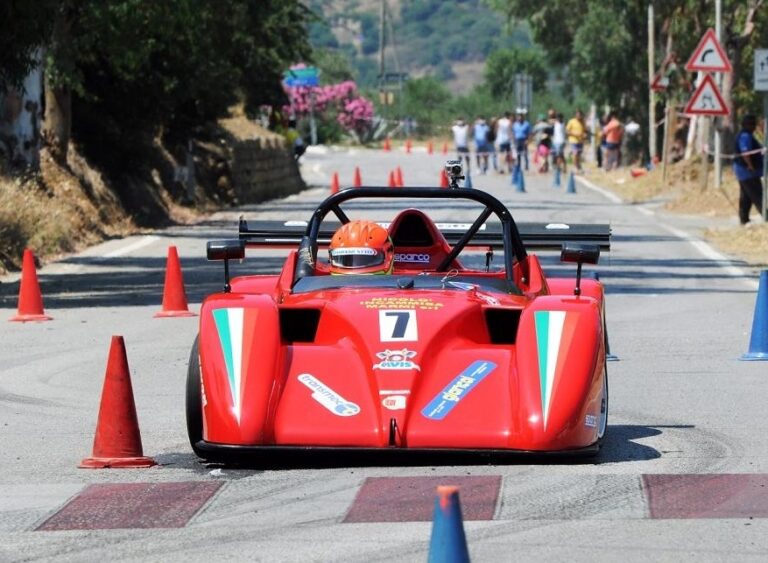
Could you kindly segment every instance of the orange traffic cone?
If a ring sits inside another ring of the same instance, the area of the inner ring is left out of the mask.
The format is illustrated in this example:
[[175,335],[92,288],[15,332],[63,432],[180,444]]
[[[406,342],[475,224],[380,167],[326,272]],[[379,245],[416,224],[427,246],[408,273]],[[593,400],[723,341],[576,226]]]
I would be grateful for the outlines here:
[[430,140],[427,145],[427,154],[432,155],[434,151],[433,146],[433,142]]
[[445,141],[442,147],[442,154],[445,155],[448,153],[448,143],[446,142]]
[[384,140],[383,147],[382,147],[384,151],[390,151],[391,149],[390,141],[389,137],[386,137]]
[[189,311],[186,296],[181,268],[176,247],[174,246],[169,246],[168,251],[166,271],[163,296],[162,310],[154,315],[154,317],[179,317],[196,316],[194,312]]
[[412,144],[410,137],[409,139],[406,139],[405,148],[406,155],[407,154],[411,154]]
[[113,336],[110,349],[100,406],[92,456],[81,461],[79,468],[131,468],[150,467],[157,464],[152,458],[143,456],[143,452],[123,336]]
[[340,189],[339,182],[339,177],[337,172],[334,172],[333,176],[332,177],[330,189],[331,195],[338,193],[339,189]]
[[445,170],[441,168],[440,179],[440,187],[443,188],[447,188],[449,187],[449,183],[447,175]]
[[404,184],[402,172],[401,168],[398,166],[395,170],[395,180],[397,187],[404,187]]
[[52,320],[52,318],[44,314],[42,297],[36,272],[33,252],[29,249],[25,249],[23,255],[22,272],[19,293],[17,315],[8,320],[19,322]]
[[362,184],[361,175],[359,167],[355,167],[353,182],[353,187],[358,188],[362,186]]
[[388,187],[392,188],[396,188],[397,187],[397,183],[394,171],[390,171],[388,181]]

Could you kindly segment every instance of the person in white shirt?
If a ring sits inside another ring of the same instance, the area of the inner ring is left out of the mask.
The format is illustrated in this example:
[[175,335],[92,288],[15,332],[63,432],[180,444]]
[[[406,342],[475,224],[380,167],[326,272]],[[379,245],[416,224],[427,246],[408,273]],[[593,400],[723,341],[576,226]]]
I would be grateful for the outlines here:
[[[511,112],[505,112],[503,117],[498,120],[496,124],[496,140],[498,144],[499,151],[502,155],[501,164],[499,171],[502,173],[511,173],[512,167],[511,138]],[[503,169],[506,164],[506,171]]]
[[555,118],[553,124],[552,149],[552,156],[555,167],[560,169],[564,173],[567,165],[564,156],[564,151],[566,140],[566,134],[564,122],[564,117],[562,113],[558,113]]
[[468,142],[469,132],[469,125],[464,122],[463,118],[458,118],[452,127],[452,131],[458,160],[466,159],[467,172],[469,172],[470,164],[470,159]]

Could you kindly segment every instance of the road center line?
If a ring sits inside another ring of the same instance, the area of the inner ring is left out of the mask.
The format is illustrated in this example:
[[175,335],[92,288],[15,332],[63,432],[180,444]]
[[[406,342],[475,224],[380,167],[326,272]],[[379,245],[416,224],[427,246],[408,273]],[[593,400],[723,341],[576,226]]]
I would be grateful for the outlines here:
[[103,255],[103,258],[112,258],[119,257],[149,245],[158,240],[160,237],[153,235],[146,235],[132,243],[112,251],[108,252]]

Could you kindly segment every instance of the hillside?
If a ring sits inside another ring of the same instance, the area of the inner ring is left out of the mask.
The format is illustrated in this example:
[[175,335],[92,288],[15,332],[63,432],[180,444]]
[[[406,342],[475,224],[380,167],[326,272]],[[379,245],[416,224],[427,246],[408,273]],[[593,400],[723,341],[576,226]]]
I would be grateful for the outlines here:
[[[385,0],[387,8],[385,63],[387,72],[395,72],[399,62],[400,71],[415,77],[431,74],[444,81],[453,93],[462,94],[471,89],[482,74],[484,61],[489,53],[500,48],[520,47],[527,48],[533,44],[526,24],[509,27],[501,15],[493,11],[481,0],[459,0],[448,2],[441,0]],[[381,0],[340,0],[332,1],[312,0],[307,3],[313,11],[324,19],[310,24],[310,40],[313,47],[341,52],[345,54],[354,70],[358,83],[364,88],[376,87],[379,70],[380,14]]]

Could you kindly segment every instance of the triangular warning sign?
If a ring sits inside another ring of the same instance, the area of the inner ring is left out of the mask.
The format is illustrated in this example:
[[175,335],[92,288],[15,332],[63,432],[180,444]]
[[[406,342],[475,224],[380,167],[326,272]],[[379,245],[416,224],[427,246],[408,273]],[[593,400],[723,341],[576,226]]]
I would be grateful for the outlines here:
[[732,72],[732,67],[730,62],[716,37],[714,30],[710,28],[703,36],[693,54],[685,66],[685,70],[692,71],[719,72]]
[[650,89],[657,92],[663,92],[668,88],[669,84],[669,77],[663,75],[658,71],[654,76],[652,83],[651,81]]
[[684,109],[684,113],[688,114],[707,115],[728,115],[729,111],[711,75],[706,75]]

